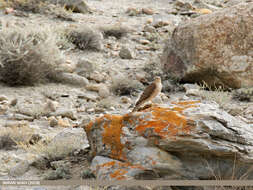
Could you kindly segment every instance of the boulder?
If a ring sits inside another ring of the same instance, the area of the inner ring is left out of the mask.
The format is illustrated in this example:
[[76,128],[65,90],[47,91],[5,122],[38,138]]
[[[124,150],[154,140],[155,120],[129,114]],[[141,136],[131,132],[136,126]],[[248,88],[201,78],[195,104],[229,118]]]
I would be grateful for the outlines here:
[[[253,180],[253,172],[249,170],[253,162],[253,128],[249,125],[232,116],[219,108],[219,104],[201,101],[187,101],[172,102],[162,105],[153,105],[141,111],[122,115],[113,115],[107,114],[91,122],[83,127],[86,132],[93,156],[92,165],[91,169],[99,180],[104,179],[114,180],[123,179],[215,179],[215,175],[219,175],[223,179],[229,179],[233,176],[237,179],[243,176]],[[243,175],[247,173],[247,177]]]
[[209,86],[220,85],[231,88],[249,87],[253,85],[253,48],[252,44],[253,32],[253,3],[244,3],[215,12],[211,14],[205,15],[192,19],[180,24],[174,31],[171,38],[167,42],[161,60],[165,73],[172,74],[184,82],[201,82],[205,81]]

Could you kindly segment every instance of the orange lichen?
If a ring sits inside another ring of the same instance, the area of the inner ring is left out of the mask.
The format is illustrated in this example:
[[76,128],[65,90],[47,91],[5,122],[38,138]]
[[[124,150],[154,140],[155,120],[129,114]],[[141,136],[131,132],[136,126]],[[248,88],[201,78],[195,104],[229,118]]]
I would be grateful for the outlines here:
[[183,102],[178,102],[173,104],[179,105],[178,106],[171,108],[153,107],[145,111],[151,111],[152,113],[152,120],[146,120],[144,121],[142,120],[140,125],[136,127],[136,129],[139,133],[143,135],[147,130],[148,129],[152,129],[156,135],[158,135],[162,138],[174,137],[179,134],[184,133],[189,133],[191,130],[193,126],[188,124],[189,119],[188,119],[182,114],[183,110],[184,110],[191,107],[196,107],[195,103],[199,103],[199,101],[187,101]]
[[114,161],[110,161],[112,162],[107,162],[99,166],[104,167],[111,167],[115,165],[117,163]]
[[110,175],[110,177],[114,178],[118,180],[124,179],[126,178],[125,174],[127,174],[130,169],[138,169],[145,170],[145,168],[143,166],[139,165],[132,165],[131,163],[127,162],[111,161],[109,162],[107,162],[103,164],[96,166],[99,167],[108,167],[113,170],[114,170]]
[[187,101],[173,102],[170,103],[183,106],[187,105],[190,105],[198,103],[200,103],[200,101],[198,100],[194,101]]
[[[175,137],[180,134],[185,134],[190,132],[194,126],[190,119],[186,118],[183,113],[184,110],[191,107],[197,107],[196,103],[198,103],[201,101],[186,101],[182,102],[173,102],[173,107],[169,108],[165,108],[157,106],[153,106],[142,111],[121,116],[117,115],[111,115],[107,114],[102,117],[98,118],[93,122],[91,122],[84,128],[88,135],[90,134],[92,128],[100,127],[103,130],[102,135],[102,140],[106,147],[110,149],[111,152],[110,157],[116,159],[125,161],[128,159],[122,149],[131,147],[128,142],[127,145],[121,143],[122,130],[123,126],[127,125],[136,126],[136,130],[139,134],[144,135],[147,137],[158,136],[162,138]],[[159,144],[159,142],[155,140],[155,144]],[[142,112],[146,112],[149,114],[145,114]]]
[[105,123],[104,127],[104,131],[102,135],[103,137],[103,143],[111,148],[111,157],[117,159],[125,160],[125,155],[122,154],[122,149],[123,151],[124,146],[121,142],[120,138],[121,138],[122,129],[123,125],[123,118],[122,116],[118,116],[106,114],[104,117],[104,120],[108,120]]
[[124,169],[118,169],[116,170],[112,173],[110,175],[111,178],[114,178],[118,180],[125,179],[124,173],[125,175],[128,171]]

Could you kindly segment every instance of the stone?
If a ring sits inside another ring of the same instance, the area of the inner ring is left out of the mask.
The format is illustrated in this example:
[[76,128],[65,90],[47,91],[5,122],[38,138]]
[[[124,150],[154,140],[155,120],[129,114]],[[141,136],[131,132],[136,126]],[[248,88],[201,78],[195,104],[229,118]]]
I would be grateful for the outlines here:
[[53,118],[50,118],[50,122],[49,123],[50,127],[56,127],[58,125],[58,121],[55,117],[51,117]]
[[150,41],[148,40],[143,39],[139,41],[141,44],[146,45],[150,44]]
[[207,85],[213,87],[222,86],[225,88],[237,88],[253,86],[253,70],[251,69],[253,65],[253,48],[251,45],[251,41],[253,34],[253,21],[251,11],[253,7],[253,3],[245,3],[242,4],[193,19],[180,24],[173,33],[172,38],[168,40],[161,59],[164,72],[172,74],[183,82],[197,83],[204,81]]
[[95,112],[95,108],[89,108],[85,111],[90,114]]
[[136,16],[140,14],[141,14],[141,10],[136,8],[130,7],[129,7],[126,12],[129,16]]
[[88,90],[98,92],[99,90],[100,84],[88,84],[85,88]]
[[106,98],[110,96],[110,92],[108,87],[106,85],[102,84],[99,86],[99,90],[98,93],[101,98]]
[[29,116],[21,114],[16,113],[14,114],[10,114],[9,120],[10,119],[17,120],[23,121],[21,120],[33,121],[34,119],[34,117]]
[[154,11],[150,8],[142,8],[142,13],[148,15],[153,15],[154,13]]
[[156,33],[156,31],[155,27],[149,25],[145,25],[143,29],[144,31],[152,33]]
[[81,126],[85,126],[87,124],[91,121],[91,117],[88,115],[84,115],[83,117],[82,115],[82,119]]
[[153,22],[153,18],[148,18],[146,21],[147,24],[151,24]]
[[105,79],[103,75],[97,71],[94,72],[93,72],[89,75],[89,79],[94,80],[97,82],[99,82],[99,83],[104,81]]
[[14,98],[12,101],[11,99],[10,106],[16,106],[18,102],[18,99],[17,98]]
[[4,95],[0,95],[0,101],[2,101],[7,100],[8,102],[8,98]]
[[89,77],[89,73],[90,73],[94,72],[97,68],[97,64],[88,59],[87,59],[83,57],[81,57],[78,61],[76,65],[76,69],[75,72],[79,75],[85,77]]
[[10,169],[9,174],[9,175],[13,177],[20,176],[27,172],[29,169],[29,165],[28,161],[23,161],[17,164],[17,165]]
[[99,98],[98,97],[97,93],[89,92],[84,92],[86,93],[78,94],[78,98],[85,99],[89,101],[92,101],[97,102],[95,101]]
[[121,100],[122,103],[127,104],[132,102],[132,101],[129,97],[123,96],[122,96],[120,100]]
[[57,123],[59,125],[57,126],[64,127],[71,127],[71,125],[68,119],[66,118],[60,119],[62,118],[60,118]]
[[76,112],[75,110],[71,110],[66,108],[61,108],[57,110],[57,111],[50,114],[52,116],[60,116],[69,118],[73,120],[76,120],[77,119]]
[[59,105],[60,104],[56,101],[48,100],[45,105],[44,108],[44,109],[47,113],[48,111],[51,112],[55,112],[57,108]]
[[122,47],[119,53],[119,56],[123,59],[133,59],[133,55],[130,49],[126,47]]
[[74,143],[76,147],[76,148],[81,150],[85,149],[89,147],[89,145],[86,134],[82,128],[64,128],[61,132],[57,134],[49,144],[49,146],[55,144],[53,143],[57,143],[59,144],[60,142],[67,143],[65,142]]
[[68,73],[62,73],[56,76],[57,79],[56,80],[63,83],[73,84],[74,85],[85,86],[89,84],[88,78],[87,80],[85,77],[77,75],[78,74]]
[[[185,101],[173,101],[166,104],[154,105],[144,109],[140,112],[129,113],[122,115],[115,115],[107,114],[95,119],[83,127],[86,132],[91,148],[91,154],[94,156],[91,167],[97,179],[101,180],[130,179],[155,179],[159,178],[168,179],[213,179],[213,173],[208,169],[212,168],[216,172],[219,168],[219,176],[223,179],[234,174],[233,168],[234,164],[240,164],[240,168],[235,172],[239,175],[243,175],[252,164],[253,160],[253,130],[252,126],[232,116],[226,112],[220,109],[218,104],[205,101],[193,100],[189,99]],[[249,171],[246,179],[253,179],[253,172]]]

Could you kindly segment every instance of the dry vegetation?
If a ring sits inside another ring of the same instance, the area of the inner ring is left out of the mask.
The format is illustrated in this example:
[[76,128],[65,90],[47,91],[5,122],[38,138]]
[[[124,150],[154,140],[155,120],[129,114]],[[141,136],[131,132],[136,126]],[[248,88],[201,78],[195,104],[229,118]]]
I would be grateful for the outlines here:
[[118,76],[118,77],[113,78],[112,82],[111,89],[115,94],[120,96],[127,95],[134,95],[132,94],[139,91],[139,90],[144,88],[142,84],[142,83],[138,82],[140,81],[135,80],[131,80],[127,79],[122,76]]
[[51,31],[49,27],[27,26],[25,28],[15,27],[7,27],[3,28],[0,32],[0,64],[1,62],[0,80],[5,83],[11,86],[26,85],[33,85],[37,83],[53,80],[57,72],[57,68],[62,59],[62,55],[57,45],[57,36]]
[[224,88],[220,86],[218,87],[214,87],[214,90],[210,87],[204,82],[203,83],[200,90],[198,95],[205,99],[209,101],[213,101],[220,105],[223,108],[231,102],[232,96],[230,92],[226,91],[225,90]]
[[34,130],[29,127],[25,125],[21,127],[15,127],[17,126],[11,127],[5,127],[0,130],[0,149],[10,150],[11,149],[15,148],[16,145],[21,144],[26,144],[26,145],[30,144],[32,137],[34,134]]
[[20,148],[24,149],[28,152],[35,153],[39,155],[41,155],[45,158],[50,161],[60,160],[72,153],[80,147],[80,141],[73,137],[74,138],[68,138],[63,140],[55,141],[54,142],[52,138],[46,138],[48,139],[41,140],[34,144],[29,143],[29,144],[20,142],[18,145]]
[[89,28],[85,27],[79,27],[81,28],[76,28],[72,30],[71,30],[67,33],[67,37],[78,49],[83,50],[87,50],[100,51],[102,48],[102,41],[101,43],[102,38],[101,34],[98,32]]
[[128,31],[129,32],[127,28],[120,25],[111,25],[113,26],[109,26],[101,27],[100,29],[102,32],[105,38],[106,38],[110,36],[114,36],[115,38],[119,39],[127,35]]

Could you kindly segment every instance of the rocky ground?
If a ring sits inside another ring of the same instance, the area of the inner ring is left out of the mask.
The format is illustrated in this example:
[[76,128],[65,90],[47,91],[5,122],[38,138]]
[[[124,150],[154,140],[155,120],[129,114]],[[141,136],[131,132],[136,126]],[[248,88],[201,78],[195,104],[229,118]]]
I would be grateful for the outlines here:
[[[194,94],[194,100],[205,99],[209,101],[215,101],[226,111],[240,120],[252,126],[253,122],[253,100],[249,98],[247,102],[239,101],[232,98],[234,92],[217,89],[213,91],[199,90],[197,94],[188,91],[195,86],[180,84],[164,75],[160,62],[160,58],[164,47],[164,43],[171,35],[180,22],[188,20],[226,8],[241,2],[236,0],[133,0],[112,0],[108,1],[98,0],[87,0],[87,4],[90,9],[90,13],[76,13],[69,11],[66,17],[56,17],[49,14],[36,13],[2,7],[0,14],[1,26],[10,28],[17,25],[24,26],[31,24],[63,28],[87,27],[94,33],[102,38],[94,44],[98,51],[82,49],[71,45],[67,48],[61,49],[64,59],[60,66],[71,78],[64,76],[61,83],[36,84],[32,86],[9,86],[4,83],[0,83],[0,179],[84,179],[94,177],[89,169],[91,158],[89,152],[89,144],[84,130],[80,128],[92,120],[105,114],[127,114],[131,109],[139,94],[156,75],[162,76],[163,89],[161,95],[154,100],[158,104],[187,99],[187,96]],[[119,33],[107,34],[108,28],[116,28]],[[77,189],[82,187],[69,187]],[[78,76],[82,76],[81,80]]]

